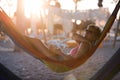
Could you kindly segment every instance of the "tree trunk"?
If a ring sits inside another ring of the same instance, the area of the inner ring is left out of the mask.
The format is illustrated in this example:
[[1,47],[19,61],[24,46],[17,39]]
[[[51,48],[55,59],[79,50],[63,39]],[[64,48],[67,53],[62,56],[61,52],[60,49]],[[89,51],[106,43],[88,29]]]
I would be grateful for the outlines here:
[[24,10],[24,6],[23,1],[25,0],[19,0],[17,1],[17,5],[16,18],[16,25],[20,31],[20,32],[24,33],[25,29],[25,21]]

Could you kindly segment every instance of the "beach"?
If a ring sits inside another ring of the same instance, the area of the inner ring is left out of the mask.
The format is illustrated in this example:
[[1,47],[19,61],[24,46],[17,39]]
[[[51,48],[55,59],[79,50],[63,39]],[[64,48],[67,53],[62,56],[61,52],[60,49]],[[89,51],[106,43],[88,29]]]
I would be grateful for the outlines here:
[[[98,70],[102,68],[105,63],[109,60],[120,47],[120,42],[118,41],[117,41],[115,46],[113,49],[113,40],[102,41],[101,45],[89,59],[82,65],[75,69],[68,72],[62,73],[58,73],[54,72],[51,70],[44,64],[38,59],[37,59],[28,53],[24,52],[23,50],[19,51],[14,51],[7,45],[1,41],[0,44],[0,63],[2,64],[23,80],[67,80],[67,79],[70,75],[74,76],[77,80],[89,80]],[[118,80],[120,79],[120,75],[119,73],[111,80]],[[73,80],[72,78],[71,80]]]

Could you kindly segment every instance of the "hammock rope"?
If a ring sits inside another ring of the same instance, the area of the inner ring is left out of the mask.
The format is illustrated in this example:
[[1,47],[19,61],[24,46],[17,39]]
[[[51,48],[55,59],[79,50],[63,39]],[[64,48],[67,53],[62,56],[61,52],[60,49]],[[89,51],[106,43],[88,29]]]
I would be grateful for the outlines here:
[[59,73],[60,72],[65,72],[76,68],[86,62],[88,59],[95,51],[98,47],[99,45],[105,37],[107,33],[110,29],[112,27],[112,23],[113,24],[120,7],[120,0],[119,1],[116,6],[114,10],[113,11],[113,12],[106,23],[106,24],[98,41],[94,47],[89,51],[88,52],[88,53],[79,58],[73,58],[65,60],[64,59],[62,60],[56,60],[58,59],[53,56],[55,55],[62,56],[62,55],[54,53],[47,48],[42,42],[42,41],[37,39],[28,37],[21,33],[19,31],[12,21],[9,17],[4,11],[1,7],[0,10],[0,25],[1,23],[0,27],[2,27],[4,31],[16,44],[17,45],[30,54],[36,58],[39,59],[48,66],[48,68],[52,69],[54,71]]

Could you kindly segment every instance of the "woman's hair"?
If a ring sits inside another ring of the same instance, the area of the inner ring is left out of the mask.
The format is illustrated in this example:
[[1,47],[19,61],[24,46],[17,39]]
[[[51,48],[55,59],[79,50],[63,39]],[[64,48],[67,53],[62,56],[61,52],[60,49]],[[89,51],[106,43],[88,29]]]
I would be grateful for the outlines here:
[[86,30],[90,31],[95,34],[96,37],[99,38],[101,34],[101,29],[97,26],[95,24],[92,24],[88,25],[88,26]]

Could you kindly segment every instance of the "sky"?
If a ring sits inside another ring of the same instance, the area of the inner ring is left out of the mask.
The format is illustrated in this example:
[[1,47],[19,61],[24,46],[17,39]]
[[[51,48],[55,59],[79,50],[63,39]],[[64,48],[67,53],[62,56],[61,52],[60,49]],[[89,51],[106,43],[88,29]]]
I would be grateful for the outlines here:
[[[97,6],[98,0],[81,0],[80,2],[79,0],[78,6],[78,10],[82,10],[91,9],[96,9],[99,7]],[[61,2],[61,6],[63,9],[67,9],[71,10],[75,8],[73,0],[59,0],[60,4]],[[109,7],[109,8],[111,12],[114,8],[115,4],[111,4],[111,1],[114,1],[112,0],[103,0],[103,7]],[[68,5],[68,3],[69,3],[69,4]]]
[[[97,2],[98,4],[98,0],[81,0],[80,2],[79,0],[78,6],[78,10],[95,9],[99,8],[98,7]],[[62,10],[63,9],[74,10],[75,9],[75,5],[73,1],[74,0],[57,0],[60,2]],[[26,6],[25,10],[26,9],[27,10],[31,9],[35,10],[33,11],[35,12],[36,9],[36,11],[37,13],[38,9],[37,9],[39,5],[41,5],[37,3],[41,3],[36,1],[43,1],[41,0],[23,0],[28,2],[25,3],[27,3]],[[111,1],[113,0],[103,0],[103,7],[109,7],[109,11],[112,12],[115,6],[115,4],[111,4]],[[14,8],[9,9],[11,10],[15,10],[16,8],[15,9],[16,3],[17,0],[11,0],[10,1],[14,3],[12,4],[15,4]],[[0,2],[0,6],[3,6],[5,4],[5,0],[1,0],[2,2],[1,4]],[[9,10],[8,6],[4,6],[4,8],[8,13],[9,11],[8,8]],[[31,6],[31,8],[28,7]],[[35,9],[32,8],[37,8]]]

